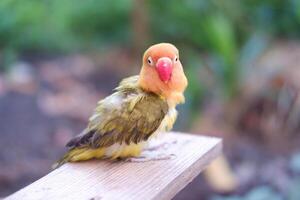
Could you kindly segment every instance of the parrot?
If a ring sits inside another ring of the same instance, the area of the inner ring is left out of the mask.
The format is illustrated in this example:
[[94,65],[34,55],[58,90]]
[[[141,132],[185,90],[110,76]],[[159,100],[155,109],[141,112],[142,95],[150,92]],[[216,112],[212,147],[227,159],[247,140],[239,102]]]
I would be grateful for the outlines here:
[[93,159],[116,159],[137,158],[142,155],[142,151],[147,145],[151,138],[157,137],[163,133],[171,130],[176,120],[177,116],[176,105],[185,102],[184,92],[188,84],[183,68],[179,58],[179,51],[173,44],[167,43],[159,43],[151,46],[143,53],[142,66],[139,75],[135,75],[122,80],[111,95],[99,101],[93,114],[89,119],[87,126],[81,133],[70,140],[66,145],[68,149],[67,153],[58,161],[53,166],[54,169],[68,162],[78,162]]

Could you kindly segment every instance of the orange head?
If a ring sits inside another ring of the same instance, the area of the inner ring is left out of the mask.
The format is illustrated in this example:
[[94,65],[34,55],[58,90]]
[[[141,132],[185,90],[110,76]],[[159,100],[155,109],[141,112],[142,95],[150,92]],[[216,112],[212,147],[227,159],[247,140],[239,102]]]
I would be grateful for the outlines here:
[[187,80],[184,73],[181,63],[179,59],[179,54],[178,50],[174,45],[167,43],[161,43],[152,46],[147,49],[144,54],[143,59],[143,65],[140,74],[139,82],[141,87],[146,90],[156,93],[163,96],[167,98],[171,98],[174,93],[178,94],[178,93],[182,94],[185,89],[187,85]]

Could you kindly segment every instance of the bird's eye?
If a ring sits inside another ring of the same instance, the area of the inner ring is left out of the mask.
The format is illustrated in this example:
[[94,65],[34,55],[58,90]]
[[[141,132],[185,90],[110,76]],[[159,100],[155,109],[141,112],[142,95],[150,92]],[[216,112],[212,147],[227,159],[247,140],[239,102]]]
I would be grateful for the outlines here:
[[153,63],[152,58],[150,57],[148,57],[147,61],[149,65],[151,65],[152,67]]
[[178,61],[178,57],[177,56],[174,58],[174,62],[177,62]]

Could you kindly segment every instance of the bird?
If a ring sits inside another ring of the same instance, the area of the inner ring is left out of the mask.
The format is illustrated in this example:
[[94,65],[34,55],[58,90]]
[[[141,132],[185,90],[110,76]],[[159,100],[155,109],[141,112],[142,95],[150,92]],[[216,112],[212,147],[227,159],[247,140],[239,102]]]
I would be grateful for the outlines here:
[[68,149],[64,156],[53,165],[54,169],[68,162],[78,162],[93,159],[119,159],[134,158],[141,159],[146,158],[141,156],[144,149],[152,138],[156,138],[164,133],[171,130],[176,120],[177,116],[176,106],[185,101],[184,92],[188,84],[183,67],[179,58],[179,51],[173,44],[167,43],[159,43],[151,46],[144,52],[142,59],[142,66],[139,75],[135,75],[122,80],[111,95],[99,101],[93,114],[89,119],[87,126],[81,133],[70,140],[66,145]]

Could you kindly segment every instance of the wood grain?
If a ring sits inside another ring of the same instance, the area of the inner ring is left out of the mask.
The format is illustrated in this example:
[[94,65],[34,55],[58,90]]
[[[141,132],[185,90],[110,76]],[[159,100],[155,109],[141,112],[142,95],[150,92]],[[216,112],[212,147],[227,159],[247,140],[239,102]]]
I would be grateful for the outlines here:
[[150,161],[141,163],[121,161],[110,161],[106,160],[77,163],[69,163],[64,165],[58,169],[53,171],[44,177],[6,198],[8,200],[28,200],[51,199],[60,200],[58,199],[87,200],[119,200],[162,199],[170,199],[190,182],[214,159],[221,153],[222,144],[220,139],[216,138],[197,136],[179,133],[166,134],[163,140],[168,141],[176,140],[177,142],[170,145],[165,153],[173,153],[177,157],[167,160]]

